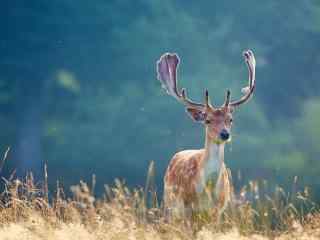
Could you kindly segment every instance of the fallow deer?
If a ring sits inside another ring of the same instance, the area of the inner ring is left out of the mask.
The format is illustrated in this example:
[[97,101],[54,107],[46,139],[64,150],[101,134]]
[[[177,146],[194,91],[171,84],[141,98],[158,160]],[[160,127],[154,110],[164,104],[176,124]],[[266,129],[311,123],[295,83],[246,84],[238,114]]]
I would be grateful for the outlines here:
[[239,100],[233,101],[230,100],[231,90],[226,90],[225,100],[223,105],[219,107],[213,106],[210,102],[208,90],[205,90],[205,99],[204,103],[198,103],[189,99],[184,88],[180,91],[177,84],[177,72],[180,60],[177,54],[165,53],[157,62],[157,77],[168,94],[172,96],[185,105],[187,112],[194,121],[204,124],[205,130],[205,144],[203,149],[195,150],[185,150],[175,154],[169,164],[164,179],[164,203],[165,209],[176,209],[181,213],[181,209],[185,210],[190,207],[192,209],[197,208],[201,208],[200,196],[206,191],[206,183],[213,177],[213,198],[221,209],[226,207],[233,199],[233,188],[229,172],[224,163],[224,148],[226,143],[231,141],[232,114],[235,108],[248,101],[253,94],[255,87],[255,68],[256,64],[253,52],[250,50],[242,52],[249,72],[249,82],[248,86],[242,89],[243,96]]

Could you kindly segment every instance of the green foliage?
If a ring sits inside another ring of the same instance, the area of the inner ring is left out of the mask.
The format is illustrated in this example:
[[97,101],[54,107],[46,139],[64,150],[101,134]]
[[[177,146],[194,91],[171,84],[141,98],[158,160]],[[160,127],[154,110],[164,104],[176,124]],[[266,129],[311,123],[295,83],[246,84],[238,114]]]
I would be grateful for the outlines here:
[[[46,159],[55,177],[65,178],[67,184],[81,177],[88,178],[93,172],[104,181],[111,181],[114,177],[124,176],[130,184],[141,183],[149,161],[154,160],[161,173],[157,177],[157,183],[161,185],[164,169],[174,152],[188,148],[200,148],[203,144],[203,131],[201,126],[192,122],[184,112],[183,107],[161,90],[155,74],[155,62],[164,51],[177,52],[182,59],[179,71],[179,85],[188,88],[188,94],[195,100],[203,99],[203,88],[208,88],[214,104],[222,104],[226,88],[232,89],[232,98],[238,98],[241,94],[240,90],[246,82],[247,70],[240,54],[246,48],[254,49],[257,59],[257,87],[255,95],[249,104],[236,111],[233,132],[233,142],[226,154],[227,164],[235,171],[245,171],[244,178],[281,176],[287,180],[292,175],[310,176],[303,179],[311,184],[320,171],[319,157],[320,80],[319,30],[320,8],[318,1],[269,1],[258,4],[253,1],[237,2],[201,1],[127,1],[96,1],[92,3],[54,0],[49,2],[27,5],[19,3],[8,3],[6,14],[1,17],[2,34],[0,64],[0,122],[2,127],[0,145],[4,149],[9,145],[20,151],[16,143],[20,141],[24,144],[26,135],[33,135],[41,144],[42,159]],[[12,168],[16,167],[22,159],[18,159]],[[34,128],[40,131],[26,131]]]

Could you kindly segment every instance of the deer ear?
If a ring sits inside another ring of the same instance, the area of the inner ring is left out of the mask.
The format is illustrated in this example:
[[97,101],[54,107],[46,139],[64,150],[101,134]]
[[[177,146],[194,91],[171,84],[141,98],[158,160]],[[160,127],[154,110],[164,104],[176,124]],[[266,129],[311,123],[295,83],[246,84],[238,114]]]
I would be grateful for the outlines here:
[[186,110],[189,115],[193,120],[197,122],[201,122],[201,123],[205,121],[206,115],[205,111],[193,108],[186,108]]

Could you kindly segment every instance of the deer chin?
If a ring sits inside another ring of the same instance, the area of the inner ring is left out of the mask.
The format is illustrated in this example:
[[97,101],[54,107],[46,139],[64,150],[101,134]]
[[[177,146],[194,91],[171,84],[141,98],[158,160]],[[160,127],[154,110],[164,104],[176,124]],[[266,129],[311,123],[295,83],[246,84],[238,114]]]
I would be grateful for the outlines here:
[[212,140],[213,143],[218,145],[221,144],[230,143],[232,141],[232,137],[230,135],[229,139],[225,140],[219,139],[221,138],[216,138]]

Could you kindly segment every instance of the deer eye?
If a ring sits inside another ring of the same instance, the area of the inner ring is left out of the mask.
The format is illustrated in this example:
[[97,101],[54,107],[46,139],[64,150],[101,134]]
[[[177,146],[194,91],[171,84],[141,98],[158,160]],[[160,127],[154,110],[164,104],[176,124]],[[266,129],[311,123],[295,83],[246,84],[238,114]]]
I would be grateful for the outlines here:
[[229,122],[232,123],[233,121],[232,117],[231,119],[230,117]]

